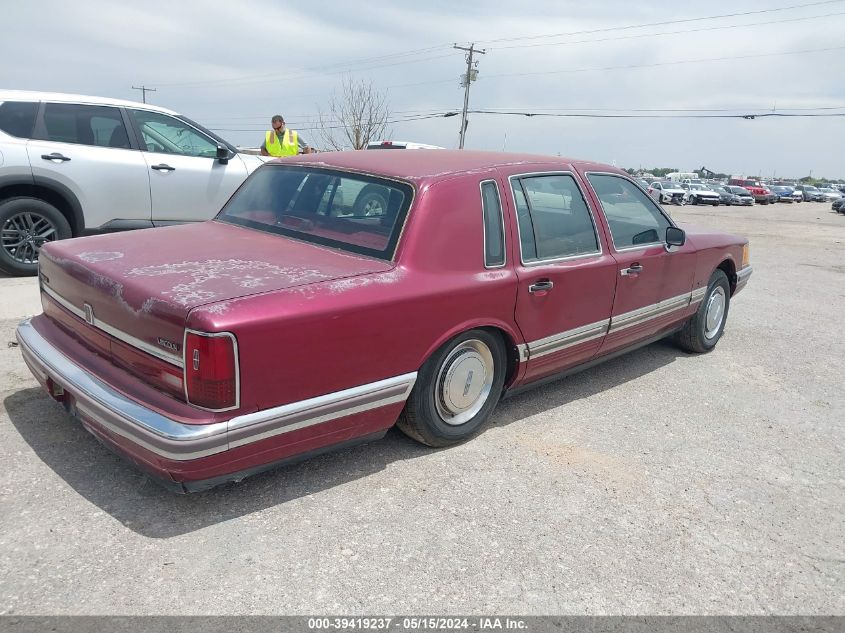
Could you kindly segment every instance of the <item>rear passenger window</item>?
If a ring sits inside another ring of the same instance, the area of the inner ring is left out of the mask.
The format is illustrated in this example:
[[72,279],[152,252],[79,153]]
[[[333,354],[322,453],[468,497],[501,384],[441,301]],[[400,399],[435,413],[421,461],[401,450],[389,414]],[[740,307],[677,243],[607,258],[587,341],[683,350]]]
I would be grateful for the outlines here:
[[115,107],[51,103],[46,105],[44,117],[46,136],[45,140],[104,147],[129,148],[128,136],[119,110]]
[[5,102],[0,105],[0,130],[12,136],[20,138],[30,138],[32,133],[38,104],[33,102]]
[[615,248],[620,249],[662,242],[665,238],[666,230],[671,224],[653,201],[634,184],[620,176],[601,174],[588,174],[588,178],[599,199],[609,226]]
[[512,181],[518,216],[523,262],[571,257],[599,253],[598,239],[594,223],[585,201],[572,175],[556,175],[523,177]]
[[485,246],[485,267],[497,267],[505,264],[503,225],[503,214],[497,184],[493,181],[484,181],[481,185]]

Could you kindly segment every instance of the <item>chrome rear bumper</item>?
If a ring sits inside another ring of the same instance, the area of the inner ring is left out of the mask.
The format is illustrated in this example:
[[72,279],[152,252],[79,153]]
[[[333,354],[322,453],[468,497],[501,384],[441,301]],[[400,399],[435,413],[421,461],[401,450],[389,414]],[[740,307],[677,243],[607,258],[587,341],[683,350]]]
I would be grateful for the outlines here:
[[16,334],[25,363],[42,384],[51,381],[73,396],[71,411],[75,408],[83,419],[124,438],[134,444],[163,458],[181,461],[198,459],[271,437],[406,400],[416,380],[417,372],[406,374],[332,393],[208,424],[186,424],[178,422],[126,396],[78,365],[42,336],[28,318],[18,326]]

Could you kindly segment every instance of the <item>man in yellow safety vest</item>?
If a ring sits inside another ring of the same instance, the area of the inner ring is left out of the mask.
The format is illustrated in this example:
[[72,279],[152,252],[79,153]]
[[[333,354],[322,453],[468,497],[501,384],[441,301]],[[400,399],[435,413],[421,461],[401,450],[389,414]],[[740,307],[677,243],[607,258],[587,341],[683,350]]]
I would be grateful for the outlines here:
[[290,156],[296,155],[300,153],[311,153],[311,149],[299,136],[297,132],[286,128],[284,118],[280,115],[274,115],[271,120],[272,130],[266,132],[264,142],[261,146],[260,151],[261,155],[277,157]]

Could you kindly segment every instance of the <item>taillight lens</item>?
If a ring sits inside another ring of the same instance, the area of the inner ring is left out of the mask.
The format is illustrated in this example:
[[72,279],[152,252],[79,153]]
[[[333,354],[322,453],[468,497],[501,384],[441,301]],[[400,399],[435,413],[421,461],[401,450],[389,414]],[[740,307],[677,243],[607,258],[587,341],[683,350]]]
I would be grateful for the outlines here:
[[185,338],[184,353],[186,398],[189,404],[213,410],[231,409],[238,405],[238,374],[237,351],[235,337],[229,333],[203,333],[188,331]]

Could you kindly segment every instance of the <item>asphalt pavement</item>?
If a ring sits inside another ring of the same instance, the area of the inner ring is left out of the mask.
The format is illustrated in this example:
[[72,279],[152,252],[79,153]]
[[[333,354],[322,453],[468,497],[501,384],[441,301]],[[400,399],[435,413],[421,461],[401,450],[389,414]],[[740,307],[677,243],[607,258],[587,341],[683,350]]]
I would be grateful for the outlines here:
[[827,203],[749,207],[669,207],[676,219],[749,236],[754,271],[748,286],[731,305],[726,332],[714,353],[690,356],[664,341],[500,403],[487,430],[468,443],[439,451],[422,447],[395,431],[376,443],[326,455],[200,494],[180,496],[165,491],[104,448],[40,390],[11,343],[17,321],[40,310],[35,279],[0,279],[0,614],[490,614],[844,614],[845,605],[845,485],[843,450],[845,350],[845,216],[833,213]]

